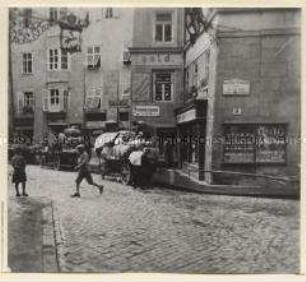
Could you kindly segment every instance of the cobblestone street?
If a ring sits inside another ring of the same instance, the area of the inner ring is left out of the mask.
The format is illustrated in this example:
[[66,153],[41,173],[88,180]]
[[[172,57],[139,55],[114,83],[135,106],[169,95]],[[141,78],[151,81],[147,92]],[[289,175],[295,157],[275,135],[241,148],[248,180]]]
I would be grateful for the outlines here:
[[[189,273],[297,273],[299,269],[299,201],[261,198],[207,195],[157,189],[141,190],[106,181],[103,196],[85,182],[81,184],[81,199],[69,197],[74,191],[75,172],[62,172],[30,165],[27,169],[29,199],[21,201],[41,201],[52,200],[56,222],[61,232],[62,246],[59,252],[61,271],[66,272],[166,272]],[[9,219],[9,226],[16,224],[16,211],[10,208]],[[10,204],[21,199],[15,199],[13,186],[9,186]],[[99,175],[94,175],[95,180],[100,181]]]

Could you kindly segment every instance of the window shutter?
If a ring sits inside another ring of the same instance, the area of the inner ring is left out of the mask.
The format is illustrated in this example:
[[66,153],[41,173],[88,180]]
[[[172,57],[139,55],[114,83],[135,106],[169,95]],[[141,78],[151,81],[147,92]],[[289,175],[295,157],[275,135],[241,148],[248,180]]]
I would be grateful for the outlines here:
[[19,91],[17,95],[18,99],[18,112],[21,113],[23,112],[24,102],[24,93],[20,92]]
[[60,101],[59,99],[60,103],[60,111],[64,111],[66,110],[65,105],[65,93],[64,89],[59,89],[59,95]]
[[42,108],[44,112],[50,111],[49,110],[49,90],[47,89],[43,89],[42,94],[43,103],[43,107]]

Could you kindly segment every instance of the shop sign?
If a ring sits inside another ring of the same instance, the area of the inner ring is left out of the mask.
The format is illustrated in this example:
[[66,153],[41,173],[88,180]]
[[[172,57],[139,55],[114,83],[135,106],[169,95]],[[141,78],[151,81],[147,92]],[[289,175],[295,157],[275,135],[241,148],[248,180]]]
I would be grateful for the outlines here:
[[223,158],[223,162],[229,164],[247,164],[245,163],[254,164],[286,164],[286,124],[245,124],[243,125],[227,125],[224,134]]
[[223,85],[223,95],[249,95],[250,93],[250,81],[238,79],[233,79],[229,80],[224,80]]
[[160,110],[159,106],[135,106],[133,110],[133,116],[151,117],[155,116],[159,116],[160,114]]
[[128,100],[124,99],[119,99],[121,100],[109,100],[109,102],[108,102],[110,107],[129,107],[129,105]]
[[177,116],[177,121],[178,123],[182,123],[194,120],[195,118],[196,120],[196,109],[192,109],[190,110],[185,112],[178,115]]

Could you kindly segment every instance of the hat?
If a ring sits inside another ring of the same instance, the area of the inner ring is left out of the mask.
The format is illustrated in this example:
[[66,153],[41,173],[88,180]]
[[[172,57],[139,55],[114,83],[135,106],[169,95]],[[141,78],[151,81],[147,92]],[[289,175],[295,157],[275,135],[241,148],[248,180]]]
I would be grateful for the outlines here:
[[85,148],[84,144],[80,144],[76,147],[76,150],[84,149],[82,150],[86,149]]

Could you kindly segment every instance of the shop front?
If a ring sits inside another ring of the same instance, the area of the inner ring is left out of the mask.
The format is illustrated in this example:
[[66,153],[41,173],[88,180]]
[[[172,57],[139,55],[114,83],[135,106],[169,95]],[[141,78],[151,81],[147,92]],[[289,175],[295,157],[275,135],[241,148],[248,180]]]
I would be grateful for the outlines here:
[[204,180],[205,160],[206,129],[207,100],[196,100],[192,101],[184,107],[176,110],[177,130],[177,140],[176,140],[178,155],[179,162],[179,166],[183,171],[196,178],[200,180]]

